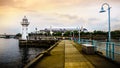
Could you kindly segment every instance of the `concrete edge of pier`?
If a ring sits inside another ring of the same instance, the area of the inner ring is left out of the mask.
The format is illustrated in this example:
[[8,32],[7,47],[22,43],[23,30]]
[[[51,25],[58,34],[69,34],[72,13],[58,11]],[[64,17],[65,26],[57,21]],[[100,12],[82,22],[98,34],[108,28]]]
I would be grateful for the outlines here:
[[28,68],[35,64],[37,61],[38,63],[38,59],[39,61],[43,56],[48,55],[49,55],[51,50],[56,46],[57,46],[60,41],[57,42],[52,46],[46,50],[42,52],[41,52],[32,60],[27,64],[23,67],[26,68]]
[[50,47],[50,46],[55,44],[58,40],[19,40],[19,47],[46,47],[46,48]]

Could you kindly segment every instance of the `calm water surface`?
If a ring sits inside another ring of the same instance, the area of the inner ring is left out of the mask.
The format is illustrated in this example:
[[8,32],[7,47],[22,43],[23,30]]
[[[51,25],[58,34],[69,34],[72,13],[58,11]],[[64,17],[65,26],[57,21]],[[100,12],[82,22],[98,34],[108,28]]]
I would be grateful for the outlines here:
[[18,44],[20,42],[16,39],[0,39],[0,68],[20,68],[26,63],[33,59],[36,55],[45,50],[45,48],[20,48]]
[[[114,42],[108,47],[111,47],[107,49],[110,49],[112,52],[113,48],[114,48],[114,55],[111,51],[110,55],[111,53],[111,58],[113,54],[114,56],[114,60],[118,62],[119,64],[120,62],[120,42]],[[103,55],[106,56],[106,42],[96,42],[95,44],[97,47],[97,51],[102,52]],[[113,46],[114,43],[114,47]]]

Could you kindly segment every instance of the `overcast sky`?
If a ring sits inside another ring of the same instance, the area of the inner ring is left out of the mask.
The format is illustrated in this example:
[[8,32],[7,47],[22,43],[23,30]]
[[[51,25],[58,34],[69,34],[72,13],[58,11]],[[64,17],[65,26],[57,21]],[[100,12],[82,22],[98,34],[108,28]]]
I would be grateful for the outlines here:
[[[101,9],[101,5],[106,2],[107,3],[112,7],[111,10],[111,29],[114,30],[120,30],[120,0],[0,0],[0,34],[5,33],[11,34],[12,33],[20,33],[21,31],[21,26],[20,22],[22,22],[22,18],[26,15],[30,23],[29,28],[29,32],[34,31],[36,27],[39,29],[50,28],[51,25],[54,28],[71,28],[69,27],[73,28],[82,27],[82,26],[86,28],[90,31],[98,30],[102,30],[107,31],[108,27],[108,25],[107,12],[103,13],[99,13],[100,9]],[[104,8],[107,9],[106,5]]]

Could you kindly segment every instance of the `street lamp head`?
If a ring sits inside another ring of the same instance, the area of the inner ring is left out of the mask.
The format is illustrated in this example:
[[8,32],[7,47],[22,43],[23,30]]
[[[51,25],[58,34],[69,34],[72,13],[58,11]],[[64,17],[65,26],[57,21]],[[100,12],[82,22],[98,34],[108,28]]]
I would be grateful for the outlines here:
[[102,6],[100,12],[101,13],[106,12]]

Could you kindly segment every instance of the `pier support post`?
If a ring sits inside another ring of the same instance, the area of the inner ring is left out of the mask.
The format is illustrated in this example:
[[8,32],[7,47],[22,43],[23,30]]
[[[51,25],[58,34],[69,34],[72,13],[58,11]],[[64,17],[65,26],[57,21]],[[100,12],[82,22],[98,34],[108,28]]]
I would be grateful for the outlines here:
[[111,52],[112,56],[112,60],[116,59],[114,57],[114,42],[112,45],[112,54]]

